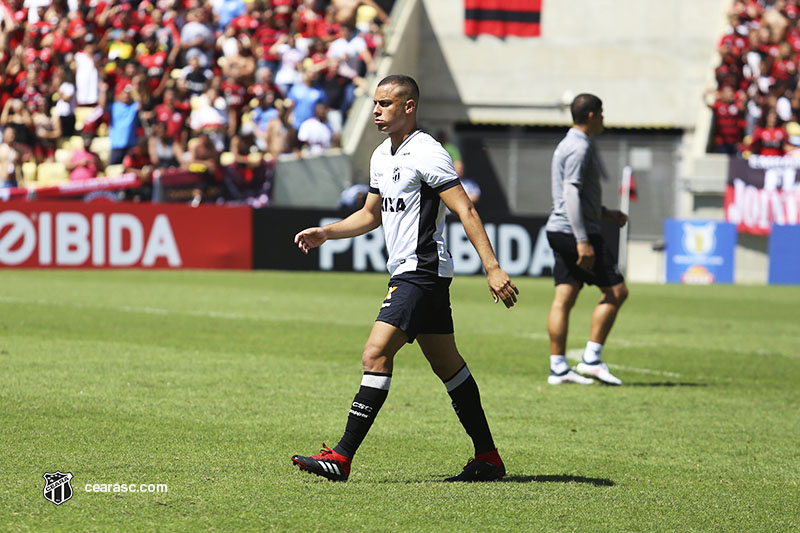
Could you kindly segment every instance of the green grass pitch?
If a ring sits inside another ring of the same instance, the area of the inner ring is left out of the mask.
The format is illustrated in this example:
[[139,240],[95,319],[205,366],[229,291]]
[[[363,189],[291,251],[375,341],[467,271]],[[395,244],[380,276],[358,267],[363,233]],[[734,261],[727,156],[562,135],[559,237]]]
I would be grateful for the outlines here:
[[[551,279],[517,279],[521,302],[511,311],[492,304],[483,277],[457,277],[451,289],[458,344],[481,388],[484,407],[509,473],[504,481],[486,484],[444,484],[440,480],[459,471],[472,452],[443,388],[414,344],[398,354],[389,398],[355,460],[349,482],[336,484],[298,471],[289,461],[290,455],[316,453],[323,441],[333,446],[342,434],[348,408],[361,380],[360,353],[385,292],[387,275],[262,272],[29,271],[3,270],[0,307],[0,530],[7,531],[547,531],[798,531],[800,523],[800,287],[634,285],[605,350],[605,358],[625,384],[621,387],[547,386],[549,348],[544,325],[552,294]],[[588,287],[573,313],[569,349],[578,351],[585,343],[590,312],[600,293]],[[57,507],[43,498],[44,472],[72,472],[73,498]],[[167,484],[168,493],[86,493],[85,484]]]

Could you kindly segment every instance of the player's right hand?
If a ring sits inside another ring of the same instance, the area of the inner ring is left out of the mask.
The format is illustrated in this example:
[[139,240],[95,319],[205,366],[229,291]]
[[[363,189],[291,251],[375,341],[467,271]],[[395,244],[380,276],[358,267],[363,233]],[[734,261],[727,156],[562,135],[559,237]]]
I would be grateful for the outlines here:
[[576,263],[578,267],[589,270],[593,268],[595,260],[595,252],[593,246],[588,242],[584,241],[577,243],[577,247],[578,259]]
[[487,278],[489,289],[495,303],[502,300],[507,309],[513,307],[517,301],[517,297],[519,291],[503,270],[498,267],[487,273]]
[[307,254],[310,249],[317,247],[324,243],[327,239],[327,236],[323,228],[319,227],[311,227],[313,228],[308,228],[296,234],[294,238],[295,243],[303,253]]

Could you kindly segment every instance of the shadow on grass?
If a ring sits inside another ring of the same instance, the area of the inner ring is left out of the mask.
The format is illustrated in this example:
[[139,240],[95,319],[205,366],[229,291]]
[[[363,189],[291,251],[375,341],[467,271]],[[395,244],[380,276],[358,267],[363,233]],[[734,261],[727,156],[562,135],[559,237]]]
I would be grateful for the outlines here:
[[598,486],[616,486],[612,480],[603,478],[594,478],[581,476],[577,476],[562,474],[564,475],[544,475],[522,476],[506,476],[498,482],[505,483],[509,482],[514,483],[580,483]]
[[[488,482],[488,483],[579,483],[601,487],[609,487],[617,485],[613,480],[602,478],[595,478],[562,474],[560,475],[532,475],[528,476],[516,475],[507,475],[499,480]],[[431,476],[431,479],[423,482],[438,482],[448,484],[445,480],[447,476],[443,474]],[[381,482],[388,483],[404,483],[409,484],[418,483],[421,481],[385,479]],[[453,483],[459,485],[462,483]],[[473,483],[464,483],[468,485]]]
[[681,382],[676,382],[668,381],[666,382],[625,382],[623,386],[626,387],[708,387],[708,384],[703,383]]

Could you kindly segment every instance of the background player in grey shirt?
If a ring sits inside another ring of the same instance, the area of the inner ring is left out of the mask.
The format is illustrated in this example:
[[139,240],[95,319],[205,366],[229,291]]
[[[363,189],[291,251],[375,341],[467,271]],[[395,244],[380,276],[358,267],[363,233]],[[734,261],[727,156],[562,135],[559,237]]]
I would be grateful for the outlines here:
[[606,209],[601,202],[601,183],[602,169],[591,138],[604,130],[602,101],[592,94],[580,94],[572,101],[571,108],[573,126],[555,150],[551,169],[553,208],[546,225],[547,237],[555,255],[554,276],[556,288],[547,323],[551,349],[551,371],[547,382],[553,385],[565,383],[592,384],[592,380],[581,376],[570,369],[565,357],[569,314],[584,283],[597,285],[604,295],[592,314],[590,335],[581,361],[577,366],[577,371],[611,385],[620,385],[621,381],[610,373],[601,357],[604,344],[620,308],[628,294],[628,289],[618,269],[616,255],[604,242],[601,233],[601,222],[603,218],[615,221],[621,228],[627,221],[627,216],[620,211]]

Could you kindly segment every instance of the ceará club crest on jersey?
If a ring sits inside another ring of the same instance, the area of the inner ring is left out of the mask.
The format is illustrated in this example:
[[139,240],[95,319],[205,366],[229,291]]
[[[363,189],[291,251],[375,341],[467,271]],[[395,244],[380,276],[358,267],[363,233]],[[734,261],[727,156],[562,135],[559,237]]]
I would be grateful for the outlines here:
[[54,473],[45,473],[43,476],[46,482],[43,492],[44,498],[56,505],[60,505],[70,499],[73,495],[73,491],[70,482],[73,477],[72,473],[62,473],[58,471]]
[[400,178],[400,174],[401,170],[400,167],[394,167],[392,177],[392,181],[396,183],[397,182],[398,182]]

